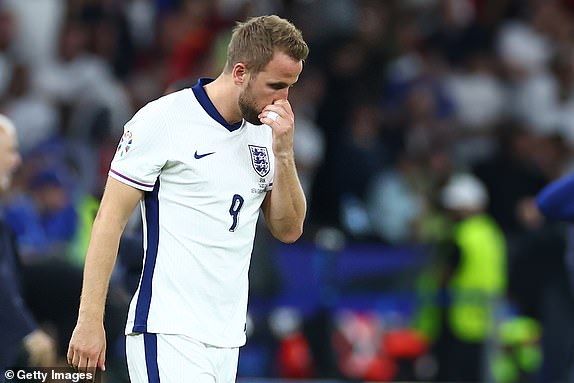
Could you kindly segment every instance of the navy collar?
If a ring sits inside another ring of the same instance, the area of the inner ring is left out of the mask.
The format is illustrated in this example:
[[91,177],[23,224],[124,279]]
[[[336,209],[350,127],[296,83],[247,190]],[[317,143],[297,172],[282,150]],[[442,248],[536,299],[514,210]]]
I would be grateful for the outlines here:
[[196,84],[192,88],[193,91],[197,99],[205,111],[215,120],[231,132],[235,131],[241,127],[244,121],[240,121],[234,124],[230,124],[226,121],[213,104],[209,98],[203,87],[213,81],[213,79],[207,78],[200,78]]

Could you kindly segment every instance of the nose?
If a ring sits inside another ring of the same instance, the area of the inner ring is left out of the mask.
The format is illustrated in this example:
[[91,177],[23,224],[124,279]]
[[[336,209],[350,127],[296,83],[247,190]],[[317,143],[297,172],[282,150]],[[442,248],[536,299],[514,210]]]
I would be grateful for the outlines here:
[[277,91],[275,96],[274,98],[274,102],[280,100],[287,100],[288,98],[289,88],[284,88]]

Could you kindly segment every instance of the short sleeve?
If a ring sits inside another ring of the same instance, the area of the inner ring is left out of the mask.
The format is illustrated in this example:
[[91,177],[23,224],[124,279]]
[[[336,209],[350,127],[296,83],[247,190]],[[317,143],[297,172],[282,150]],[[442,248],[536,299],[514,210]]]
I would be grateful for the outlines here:
[[156,105],[152,104],[147,105],[135,114],[132,119],[125,124],[123,133],[110,167],[109,176],[132,187],[146,191],[152,191],[161,170],[167,161],[170,148],[169,132],[162,116]]

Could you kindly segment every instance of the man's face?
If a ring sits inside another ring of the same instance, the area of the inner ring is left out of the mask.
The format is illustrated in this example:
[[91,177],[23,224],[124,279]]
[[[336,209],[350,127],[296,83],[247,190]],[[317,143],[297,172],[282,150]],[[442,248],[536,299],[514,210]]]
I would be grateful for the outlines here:
[[0,126],[0,191],[8,189],[11,183],[12,175],[21,162],[21,158],[18,151],[16,135],[4,131]]
[[250,123],[257,125],[262,125],[258,117],[264,107],[278,100],[287,100],[289,88],[297,81],[303,66],[301,61],[295,60],[283,52],[277,51],[273,58],[261,72],[254,74],[248,74],[249,78],[247,82],[239,96],[238,103],[241,112],[244,119]]

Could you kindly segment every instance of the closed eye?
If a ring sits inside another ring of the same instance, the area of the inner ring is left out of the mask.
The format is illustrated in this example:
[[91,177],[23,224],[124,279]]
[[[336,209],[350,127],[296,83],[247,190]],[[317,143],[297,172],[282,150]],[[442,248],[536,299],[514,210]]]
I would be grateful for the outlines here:
[[286,83],[280,82],[278,83],[273,83],[269,84],[270,87],[275,90],[279,90],[287,88],[291,88],[289,87],[293,86]]

